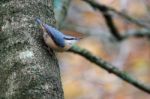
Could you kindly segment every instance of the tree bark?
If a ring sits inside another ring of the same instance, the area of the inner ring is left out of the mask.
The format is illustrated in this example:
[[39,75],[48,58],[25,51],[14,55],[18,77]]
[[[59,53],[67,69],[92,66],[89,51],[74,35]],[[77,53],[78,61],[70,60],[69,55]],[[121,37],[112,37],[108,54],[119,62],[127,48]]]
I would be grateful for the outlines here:
[[36,26],[35,19],[37,17],[44,21],[44,22],[49,23],[52,25],[55,25],[55,21],[54,17],[52,0],[0,0],[0,99],[63,99],[63,90],[62,90],[60,74],[59,68],[57,60],[53,51],[48,51],[46,46],[43,40],[42,33],[37,25]]

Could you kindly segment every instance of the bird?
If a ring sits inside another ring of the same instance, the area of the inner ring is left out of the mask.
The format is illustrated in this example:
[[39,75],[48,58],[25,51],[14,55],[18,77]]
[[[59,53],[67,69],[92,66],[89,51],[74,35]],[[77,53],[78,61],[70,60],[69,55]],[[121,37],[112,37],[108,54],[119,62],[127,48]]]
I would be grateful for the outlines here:
[[46,45],[56,51],[59,51],[60,52],[69,50],[72,46],[74,44],[80,40],[81,39],[73,36],[67,35],[66,35],[61,32],[55,28],[49,25],[44,23],[38,18],[37,17],[36,21],[40,26],[43,32],[43,37],[46,44]]

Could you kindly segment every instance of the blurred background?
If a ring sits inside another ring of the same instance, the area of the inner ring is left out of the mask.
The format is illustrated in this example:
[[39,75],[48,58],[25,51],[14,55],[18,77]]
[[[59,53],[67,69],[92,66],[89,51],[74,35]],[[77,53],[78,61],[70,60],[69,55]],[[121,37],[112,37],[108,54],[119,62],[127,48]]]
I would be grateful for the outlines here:
[[[89,4],[81,0],[71,0],[70,5],[69,3],[68,13],[63,23],[63,28],[60,30],[63,32],[69,34],[73,33],[80,36],[80,33],[89,36],[87,36],[77,43],[77,45],[88,50],[98,57],[102,58],[115,66],[120,69],[127,72],[134,77],[144,83],[148,85],[150,82],[150,38],[146,37],[130,37],[120,42],[115,40],[112,34],[110,33],[108,28],[102,15],[98,10],[94,10]],[[65,99],[150,99],[150,95],[136,88],[122,80],[114,75],[109,73],[101,68],[88,61],[84,58],[78,55],[67,52],[62,53],[57,53],[57,57],[58,57],[61,70],[61,74],[63,86],[65,97]],[[139,21],[143,22],[145,25],[150,26],[150,0],[94,0],[98,3],[106,5],[135,18]],[[123,18],[115,14],[112,14],[113,19],[120,33],[126,33],[132,30],[138,30],[142,28]]]

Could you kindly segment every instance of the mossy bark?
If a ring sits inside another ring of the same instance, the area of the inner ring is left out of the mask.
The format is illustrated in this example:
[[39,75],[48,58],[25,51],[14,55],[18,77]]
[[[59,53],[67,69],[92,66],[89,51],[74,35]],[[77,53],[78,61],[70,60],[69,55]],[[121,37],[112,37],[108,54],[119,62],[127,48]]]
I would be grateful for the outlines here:
[[35,22],[35,18],[39,18],[45,22],[51,24],[51,25],[55,25],[55,21],[54,17],[52,0],[0,0],[0,99],[63,99],[63,90],[62,90],[60,74],[59,68],[57,60],[53,51],[48,51],[46,46],[43,40],[42,33],[39,28],[36,24]]

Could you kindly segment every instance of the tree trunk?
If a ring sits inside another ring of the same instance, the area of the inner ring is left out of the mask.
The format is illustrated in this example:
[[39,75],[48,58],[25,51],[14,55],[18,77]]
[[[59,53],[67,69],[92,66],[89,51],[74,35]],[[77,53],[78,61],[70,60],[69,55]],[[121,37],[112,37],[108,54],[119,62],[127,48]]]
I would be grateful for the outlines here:
[[45,22],[54,25],[55,23],[52,0],[0,0],[0,99],[63,99],[63,90],[62,90],[60,74],[58,63],[54,53],[47,50],[47,48],[43,40],[42,33],[37,25],[36,24],[34,19],[38,17]]

